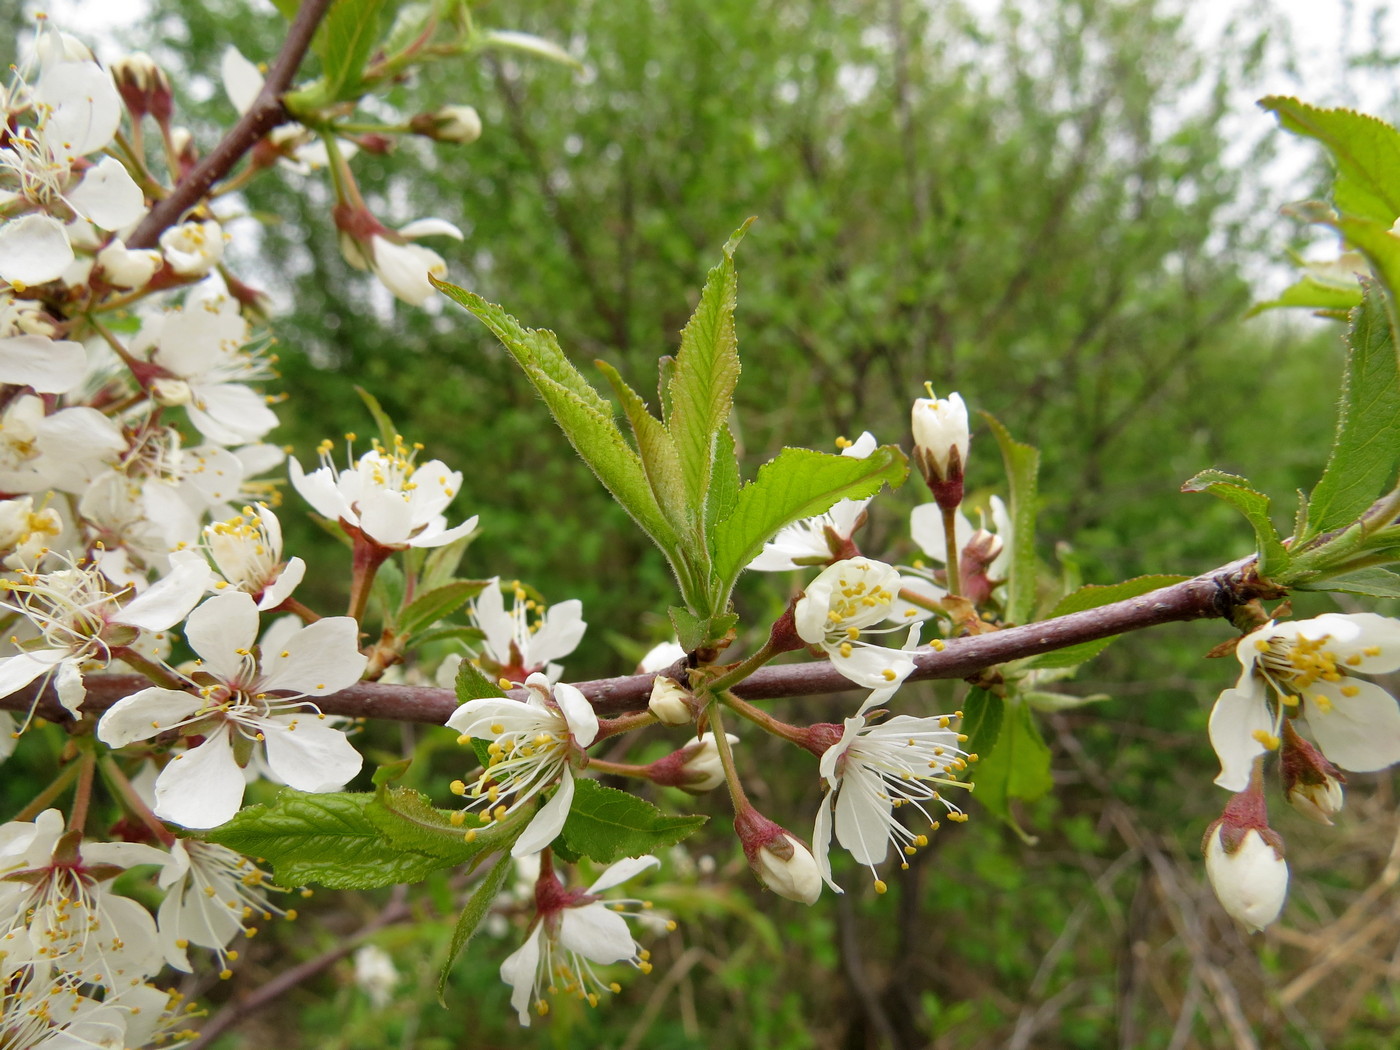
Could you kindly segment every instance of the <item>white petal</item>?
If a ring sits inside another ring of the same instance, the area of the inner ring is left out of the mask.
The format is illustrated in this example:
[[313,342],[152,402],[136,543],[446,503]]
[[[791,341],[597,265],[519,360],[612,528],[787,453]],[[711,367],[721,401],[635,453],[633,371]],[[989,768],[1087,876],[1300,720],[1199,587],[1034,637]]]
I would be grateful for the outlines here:
[[319,468],[310,474],[305,474],[296,459],[289,459],[289,474],[294,488],[319,514],[334,521],[344,517],[352,522],[355,517],[340,495],[335,471],[328,467]]
[[[911,536],[926,556],[942,565],[946,560],[946,538],[941,509],[935,502],[917,506],[911,513]],[[971,537],[974,530],[965,515],[959,509],[955,519],[955,540],[959,553]]]
[[35,90],[35,98],[54,108],[45,123],[45,135],[50,143],[61,144],[66,153],[74,157],[86,155],[109,145],[120,126],[122,107],[121,99],[109,74],[92,61],[56,63],[45,67]]
[[337,616],[324,618],[306,626],[284,644],[282,650],[264,653],[262,659],[263,677],[259,685],[265,690],[286,690],[309,695],[325,695],[348,687],[358,681],[367,664],[367,658],[357,650],[358,626],[352,617]]
[[582,617],[582,603],[577,599],[569,599],[549,607],[538,631],[528,639],[532,664],[545,664],[568,655],[573,652],[583,637],[587,626]]
[[835,831],[837,840],[858,862],[868,865],[880,863],[887,857],[892,818],[892,804],[888,797],[882,797],[883,781],[874,771],[858,769],[849,764],[835,806]]
[[160,687],[149,687],[118,700],[101,716],[96,731],[99,739],[110,747],[119,748],[137,740],[147,739],[184,720],[195,713],[202,705],[202,699],[189,693]]
[[837,893],[844,893],[843,889],[835,883],[832,876],[829,855],[832,830],[832,807],[834,796],[829,790],[824,796],[819,806],[813,833],[813,854],[823,880]]
[[473,605],[473,618],[485,636],[486,649],[495,661],[502,664],[510,662],[510,646],[514,638],[514,619],[505,612],[503,594],[501,590],[499,577],[492,577]]
[[264,79],[254,64],[245,57],[234,47],[230,46],[224,53],[221,62],[221,76],[226,93],[230,101],[241,115],[248,110],[263,87]]
[[902,682],[913,670],[915,665],[911,656],[904,651],[876,646],[856,644],[852,646],[849,656],[843,655],[839,647],[827,648],[832,664],[844,677],[867,689],[885,689]]
[[597,894],[623,883],[643,871],[660,865],[659,859],[653,856],[646,855],[641,857],[624,858],[610,865],[586,891],[590,894]]
[[559,786],[554,795],[537,813],[511,850],[511,855],[517,858],[538,852],[555,840],[565,824],[575,791],[574,781],[571,771],[566,765],[563,770]]
[[399,229],[398,233],[405,238],[412,239],[433,235],[445,235],[459,241],[465,239],[462,231],[454,224],[444,219],[431,217],[413,221]]
[[0,339],[0,381],[10,384],[32,386],[38,393],[64,393],[82,381],[87,367],[86,351],[80,343],[62,340],[54,340],[38,335],[21,335]]
[[105,157],[85,174],[80,184],[69,193],[68,200],[79,213],[103,230],[117,230],[136,222],[143,216],[146,210],[143,192],[122,163],[112,157]]
[[[1400,621],[1372,613],[1353,614],[1325,614],[1305,623],[1301,635],[1313,639],[1327,633],[1343,644],[1327,647],[1337,649],[1340,655],[1358,658],[1355,664],[1348,662],[1346,667],[1368,674],[1384,674],[1400,669]],[[1380,651],[1372,655],[1366,653],[1368,649]]]
[[523,1026],[530,1026],[530,1009],[534,992],[534,984],[539,964],[543,926],[537,924],[520,947],[503,961],[499,970],[502,981],[512,987],[511,1006],[517,1010],[519,1023]]
[[407,544],[417,523],[413,519],[412,506],[397,493],[380,488],[374,488],[365,492],[359,502],[359,525],[366,534],[384,546],[399,546]]
[[1263,692],[1258,689],[1230,688],[1220,694],[1211,712],[1209,723],[1209,734],[1212,746],[1220,759],[1222,771],[1214,780],[1217,785],[1234,792],[1243,791],[1248,785],[1255,758],[1266,751],[1266,746],[1253,736],[1257,732],[1272,733],[1273,723]]
[[[1400,760],[1400,707],[1389,693],[1374,684],[1355,679],[1344,679],[1343,683],[1316,683],[1304,692],[1304,710],[1315,741],[1327,758],[1344,769],[1361,772],[1384,769]],[[1313,698],[1322,693],[1332,704],[1326,712]],[[1355,695],[1345,696],[1339,690],[1343,686],[1356,690]]]
[[560,916],[559,942],[563,947],[600,964],[608,964],[631,958],[637,953],[637,945],[624,918],[619,914],[610,910],[601,901],[581,906],[565,908]]
[[313,712],[290,719],[268,720],[261,725],[265,740],[268,762],[275,774],[289,786],[301,791],[322,792],[338,790],[358,773],[363,763],[361,756],[350,743],[343,732],[320,722],[318,716]]
[[59,278],[75,259],[64,225],[50,216],[31,214],[0,224],[0,279],[19,286],[39,285]]
[[177,552],[172,558],[172,571],[122,608],[115,619],[120,622],[155,632],[166,630],[186,617],[206,592],[212,573],[204,559],[190,552]]
[[54,690],[61,706],[72,715],[77,716],[87,693],[78,660],[64,660],[59,665],[53,681]]
[[247,659],[238,650],[249,651],[257,638],[259,623],[258,611],[250,595],[236,591],[229,591],[210,598],[189,615],[185,628],[185,635],[191,646],[204,662],[204,669],[226,682],[242,679]]
[[278,415],[268,406],[265,397],[244,384],[226,383],[208,385],[195,383],[191,387],[193,398],[186,408],[192,423],[210,441],[231,445],[255,442],[279,424]]
[[258,603],[259,611],[265,611],[276,608],[291,595],[304,577],[307,565],[300,557],[293,557],[288,561],[274,581],[265,588]]
[[227,731],[220,731],[209,737],[198,747],[175,756],[157,778],[155,814],[165,820],[190,828],[212,828],[227,822],[237,813],[241,805],[245,787],[245,777],[234,758]]
[[45,673],[53,671],[61,660],[67,655],[65,650],[38,650],[25,652],[8,657],[0,658],[0,696],[8,696],[26,686]]
[[563,683],[554,686],[554,698],[559,705],[574,739],[580,747],[589,747],[596,738],[599,727],[599,721],[593,707],[576,687]]

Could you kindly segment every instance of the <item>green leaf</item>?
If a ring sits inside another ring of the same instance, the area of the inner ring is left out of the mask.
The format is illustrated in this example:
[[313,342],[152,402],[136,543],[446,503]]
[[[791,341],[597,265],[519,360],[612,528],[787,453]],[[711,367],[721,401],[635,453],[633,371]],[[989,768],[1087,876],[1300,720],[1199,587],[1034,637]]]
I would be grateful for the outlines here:
[[696,308],[682,332],[681,345],[672,370],[665,423],[676,448],[691,508],[699,511],[697,518],[707,524],[717,519],[709,508],[712,482],[721,433],[726,431],[740,369],[734,320],[738,284],[732,257],[753,219],[749,220],[734,233],[723,249],[724,260],[710,271]]
[[[1052,618],[1103,606],[1115,602],[1130,599],[1182,581],[1188,577],[1162,574],[1142,576],[1111,585],[1087,585],[1062,598],[1046,617]],[[1119,636],[1115,635],[1032,657],[1022,665],[1028,668],[1065,668],[1075,666],[1097,655]]]
[[874,495],[884,483],[897,488],[908,474],[907,458],[896,446],[880,446],[866,459],[815,452],[807,449],[788,448],[760,468],[755,479],[738,491],[734,512],[711,531],[715,570],[727,595],[738,575],[782,527],[800,519],[824,513],[842,498],[860,499]]
[[485,853],[510,846],[533,814],[529,807],[522,807],[504,821],[477,828],[470,842],[466,841],[464,826],[452,824],[453,811],[435,808],[427,796],[410,788],[381,785],[377,791],[373,802],[366,807],[365,815],[392,845],[417,853],[441,858],[447,867],[480,860]]
[[413,634],[450,615],[471,598],[479,594],[490,581],[476,580],[457,580],[420,594],[399,613],[396,627],[400,633]]
[[1337,164],[1337,176],[1333,191],[1333,199],[1338,211],[1347,216],[1373,220],[1390,226],[1400,214],[1400,133],[1381,120],[1346,109],[1319,109],[1292,98],[1272,96],[1260,101],[1262,107],[1275,113],[1283,127],[1296,134],[1315,139],[1327,147]]
[[595,390],[564,355],[551,331],[525,329],[501,308],[464,289],[434,280],[435,286],[482,321],[504,345],[543,398],[558,426],[601,482],[668,558],[689,601],[696,584],[688,578],[678,536],[653,494],[642,463],[613,421],[613,406]]
[[473,535],[467,535],[443,546],[433,548],[427,555],[419,580],[419,587],[430,590],[451,582],[466,550],[473,540]]
[[387,450],[393,450],[398,436],[398,432],[390,418],[376,397],[364,388],[357,385],[354,389],[364,403],[376,425],[380,444]]
[[678,453],[671,436],[664,424],[650,413],[642,399],[610,364],[597,360],[596,365],[604,373],[622,406],[630,425],[648,483],[663,513],[679,533],[693,528],[694,520],[690,512]]
[[1295,589],[1350,593],[1376,597],[1400,597],[1400,574],[1378,567],[1369,567],[1340,575],[1329,577],[1312,584],[1295,585]]
[[471,700],[489,698],[500,698],[506,695],[495,681],[491,680],[476,666],[467,660],[462,660],[455,679],[455,691],[459,703],[465,703]]
[[725,613],[707,617],[697,617],[682,607],[674,606],[669,609],[670,618],[677,635],[678,642],[688,653],[721,640],[739,622],[737,613]]
[[1400,239],[1393,234],[1391,221],[1382,222],[1344,217],[1336,221],[1328,223],[1340,232],[1343,238],[1365,256],[1374,273],[1389,294],[1384,301],[1392,326],[1397,324],[1395,309],[1395,296],[1400,293]]
[[1362,305],[1352,313],[1336,433],[1326,468],[1308,502],[1308,538],[1354,523],[1395,479],[1400,458],[1400,376],[1397,372],[1396,340],[1381,292],[1374,282],[1365,281]]
[[979,761],[991,753],[997,742],[1004,715],[1005,705],[1003,698],[980,687],[973,686],[969,691],[963,703],[963,715],[960,731],[969,738],[963,746],[968,753],[979,755]]
[[668,816],[648,802],[626,792],[606,787],[592,780],[579,778],[575,782],[575,793],[567,820],[561,832],[563,843],[571,851],[604,864],[610,864],[623,857],[653,853],[675,844],[699,829],[709,819],[704,816]]
[[1276,299],[1259,303],[1252,308],[1246,316],[1253,316],[1273,308],[1309,308],[1333,317],[1347,313],[1361,302],[1361,290],[1359,284],[1344,286],[1321,280],[1311,275],[1306,275],[1282,292]]
[[322,61],[324,88],[329,101],[351,99],[358,96],[364,68],[386,25],[386,17],[396,5],[389,0],[334,0],[313,44],[313,48]]
[[985,411],[980,413],[992,429],[1001,450],[1009,487],[1009,513],[1012,523],[1011,554],[1005,617],[1012,623],[1025,623],[1032,614],[1036,593],[1037,567],[1035,549],[1035,531],[1037,514],[1039,453],[1034,447],[1015,441],[999,421]]
[[975,768],[975,798],[991,812],[1008,823],[1013,823],[1010,807],[1011,800],[1034,801],[1051,790],[1050,754],[1029,707],[1020,699],[1008,699],[996,743],[989,754],[981,754]]
[[460,843],[465,856],[448,858],[438,851],[427,852],[399,845],[389,837],[368,813],[376,794],[339,792],[308,794],[287,790],[273,804],[246,807],[225,825],[201,833],[200,837],[271,863],[278,883],[288,886],[315,884],[337,889],[365,889],[419,881],[432,872],[461,862],[472,854],[509,845],[513,838],[494,831],[480,834],[474,844]]
[[1267,579],[1283,574],[1287,567],[1289,556],[1269,515],[1270,498],[1252,489],[1247,479],[1212,469],[1201,472],[1182,485],[1182,492],[1207,491],[1239,510],[1254,528],[1259,556],[1259,574]]
[[492,904],[501,891],[507,879],[514,869],[513,859],[508,852],[503,853],[484,878],[478,884],[459,916],[452,935],[448,955],[439,974],[438,989],[439,1003],[446,1008],[445,991],[452,965],[469,942],[490,910]]

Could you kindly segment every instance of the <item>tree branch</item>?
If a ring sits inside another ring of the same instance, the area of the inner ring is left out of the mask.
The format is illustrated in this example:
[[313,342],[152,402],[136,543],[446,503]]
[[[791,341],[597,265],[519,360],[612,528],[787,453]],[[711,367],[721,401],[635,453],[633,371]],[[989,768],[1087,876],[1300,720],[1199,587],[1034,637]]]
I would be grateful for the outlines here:
[[[1002,663],[1161,624],[1214,617],[1227,618],[1235,607],[1257,598],[1280,598],[1286,592],[1256,575],[1253,555],[1197,577],[1134,598],[1040,622],[942,642],[942,649],[921,648],[915,657],[916,668],[908,681],[966,678]],[[453,690],[420,686],[362,683],[315,700],[319,709],[328,714],[441,724],[459,706]],[[762,668],[733,688],[735,695],[752,700],[846,692],[856,688],[827,661]],[[655,675],[642,674],[575,683],[603,717],[645,709]],[[150,684],[142,675],[89,675],[83,711],[97,715],[122,698]],[[0,709],[27,709],[40,690],[33,685],[0,699]],[[66,721],[68,717],[49,688],[39,698],[39,713],[52,721]],[[671,672],[683,676],[683,667]]]
[[332,0],[303,0],[282,47],[259,93],[249,108],[213,150],[178,183],[171,195],[155,204],[126,243],[130,249],[152,248],[163,232],[176,223],[187,210],[196,204],[268,131],[290,118],[280,98],[287,90]]

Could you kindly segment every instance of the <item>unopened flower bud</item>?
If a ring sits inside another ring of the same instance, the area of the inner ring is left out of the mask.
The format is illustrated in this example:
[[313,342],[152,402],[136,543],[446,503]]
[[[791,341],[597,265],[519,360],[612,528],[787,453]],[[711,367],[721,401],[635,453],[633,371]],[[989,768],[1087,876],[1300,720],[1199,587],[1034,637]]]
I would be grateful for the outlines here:
[[222,257],[225,243],[223,230],[215,220],[187,222],[167,229],[160,235],[159,242],[166,260],[174,272],[184,277],[202,277],[211,271]]
[[637,668],[637,673],[655,673],[665,670],[686,657],[686,651],[675,641],[659,643],[644,655]]
[[409,125],[414,133],[445,143],[468,144],[478,140],[482,133],[482,122],[475,108],[468,105],[446,105],[430,113],[420,113],[411,118]]
[[142,52],[134,52],[115,61],[110,68],[116,87],[134,120],[138,121],[148,113],[160,124],[167,124],[172,112],[173,97],[168,77],[149,55]]
[[122,240],[118,237],[97,253],[97,260],[106,281],[116,288],[133,289],[145,286],[153,277],[161,265],[162,257],[158,250],[128,250]]
[[176,407],[188,404],[192,399],[193,395],[188,383],[183,380],[172,378],[163,377],[152,380],[149,389],[152,396],[158,404],[168,407]]
[[964,469],[967,460],[970,438],[967,410],[959,394],[953,393],[942,399],[934,397],[932,389],[928,387],[930,398],[915,399],[911,420],[914,439],[914,458],[938,504],[946,510],[954,509],[962,502]]
[[1207,829],[1203,842],[1206,871],[1216,895],[1225,911],[1253,931],[1260,931],[1278,917],[1286,897],[1289,876],[1281,837],[1268,825],[1263,796],[1260,763],[1256,763],[1249,787],[1232,798],[1219,819]]
[[692,697],[676,680],[667,677],[656,676],[648,703],[649,711],[662,723],[669,726],[677,726],[687,724],[693,721]]
[[192,132],[187,127],[177,126],[171,129],[169,136],[171,151],[175,157],[178,170],[175,174],[180,180],[198,165],[199,156]]
[[[713,732],[705,732],[699,738],[647,766],[647,775],[653,782],[667,786],[678,787],[692,794],[703,794],[723,784],[725,779],[723,766]],[[726,738],[731,747],[739,742],[739,737],[726,733]]]
[[735,825],[751,869],[764,886],[781,896],[809,905],[820,897],[823,881],[819,867],[809,848],[779,825],[763,816],[747,805],[735,818]]
[[1333,822],[1331,818],[1343,807],[1345,775],[1323,756],[1315,746],[1297,734],[1290,720],[1284,720],[1280,760],[1280,771],[1287,800],[1301,814],[1314,822],[1330,826]]

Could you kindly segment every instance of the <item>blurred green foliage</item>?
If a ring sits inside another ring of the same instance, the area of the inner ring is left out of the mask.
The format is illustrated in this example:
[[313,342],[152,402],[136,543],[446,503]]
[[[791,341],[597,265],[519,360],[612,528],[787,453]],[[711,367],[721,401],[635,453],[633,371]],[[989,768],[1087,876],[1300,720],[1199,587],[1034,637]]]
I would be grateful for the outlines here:
[[[399,118],[444,101],[476,105],[487,133],[469,148],[414,144],[353,162],[371,206],[389,226],[430,214],[463,223],[466,245],[448,252],[453,278],[533,326],[552,328],[580,364],[603,357],[645,393],[659,356],[670,351],[726,235],[749,214],[759,218],[739,254],[739,342],[744,364],[734,425],[748,473],[785,442],[829,449],[837,434],[904,441],[908,406],[925,379],[990,411],[1043,453],[1041,529],[1046,570],[1104,583],[1145,572],[1197,572],[1250,551],[1252,538],[1227,506],[1176,489],[1203,466],[1241,471],[1271,494],[1311,486],[1324,460],[1340,363],[1340,332],[1238,320],[1257,293],[1246,280],[1288,240],[1258,188],[1267,146],[1241,152],[1226,121],[1228,89],[1254,76],[1267,49],[1264,24],[1239,25],[1208,55],[1186,33],[1179,7],[1159,0],[1063,0],[975,16],[960,4],[862,0],[545,0],[480,8],[482,24],[539,33],[579,55],[584,72],[495,52],[440,64],[389,98]],[[432,1002],[451,924],[446,883],[416,889],[418,922],[378,934],[405,972],[394,1006],[377,1011],[353,988],[347,963],[253,1019],[218,1046],[445,1047],[1158,1047],[1235,1045],[1200,956],[1238,981],[1238,1000],[1268,1046],[1320,1046],[1328,1012],[1312,999],[1288,1012],[1268,999],[1290,964],[1248,945],[1202,895],[1194,842],[1221,802],[1203,726],[1211,698],[1236,675],[1232,662],[1198,663],[1224,630],[1196,625],[1123,640],[1093,666],[1084,691],[1113,693],[1114,702],[1048,721],[1058,786],[1022,820],[1041,837],[1029,846],[984,815],[941,836],[876,898],[862,872],[837,867],[849,894],[811,909],[729,887],[746,876],[721,814],[650,892],[691,920],[656,946],[656,972],[595,1012],[560,1001],[547,1025],[518,1029],[495,971],[519,935],[477,941],[452,976],[446,1013]],[[275,217],[238,273],[274,295],[287,402],[279,435],[307,461],[320,437],[370,428],[352,386],[370,388],[407,436],[467,475],[459,511],[484,517],[466,572],[523,576],[551,598],[582,597],[593,643],[569,662],[572,678],[621,672],[628,639],[660,640],[675,593],[659,558],[574,458],[502,348],[465,313],[403,310],[339,258],[323,181],[258,179],[243,196],[249,212]],[[229,43],[260,62],[275,54],[284,24],[268,7],[235,0],[162,0],[151,26],[134,34],[199,102],[183,114],[206,147],[232,111],[208,75]],[[802,835],[819,798],[814,768],[777,741],[746,737],[741,756],[758,806]],[[329,898],[309,923],[319,945],[271,931],[239,977],[253,982],[331,945],[373,911],[375,897]],[[342,552],[286,512],[287,545],[319,567],[304,589],[316,607],[343,602]],[[1379,869],[1385,851],[1360,846],[1336,860],[1335,882],[1296,896],[1289,915],[1325,914]],[[1345,1047],[1389,1047],[1398,1004],[1379,989],[1356,1007]],[[866,548],[909,556],[898,499],[876,509]],[[787,580],[745,579],[742,599],[756,622],[782,606]],[[986,434],[974,441],[970,479],[981,493],[997,489],[999,461]],[[900,696],[903,711],[951,710],[958,693],[925,683]],[[776,704],[795,718],[840,720],[844,701]],[[1302,855],[1321,837],[1285,814],[1279,824]],[[440,795],[427,757],[410,780]],[[390,756],[421,732],[376,737]]]

